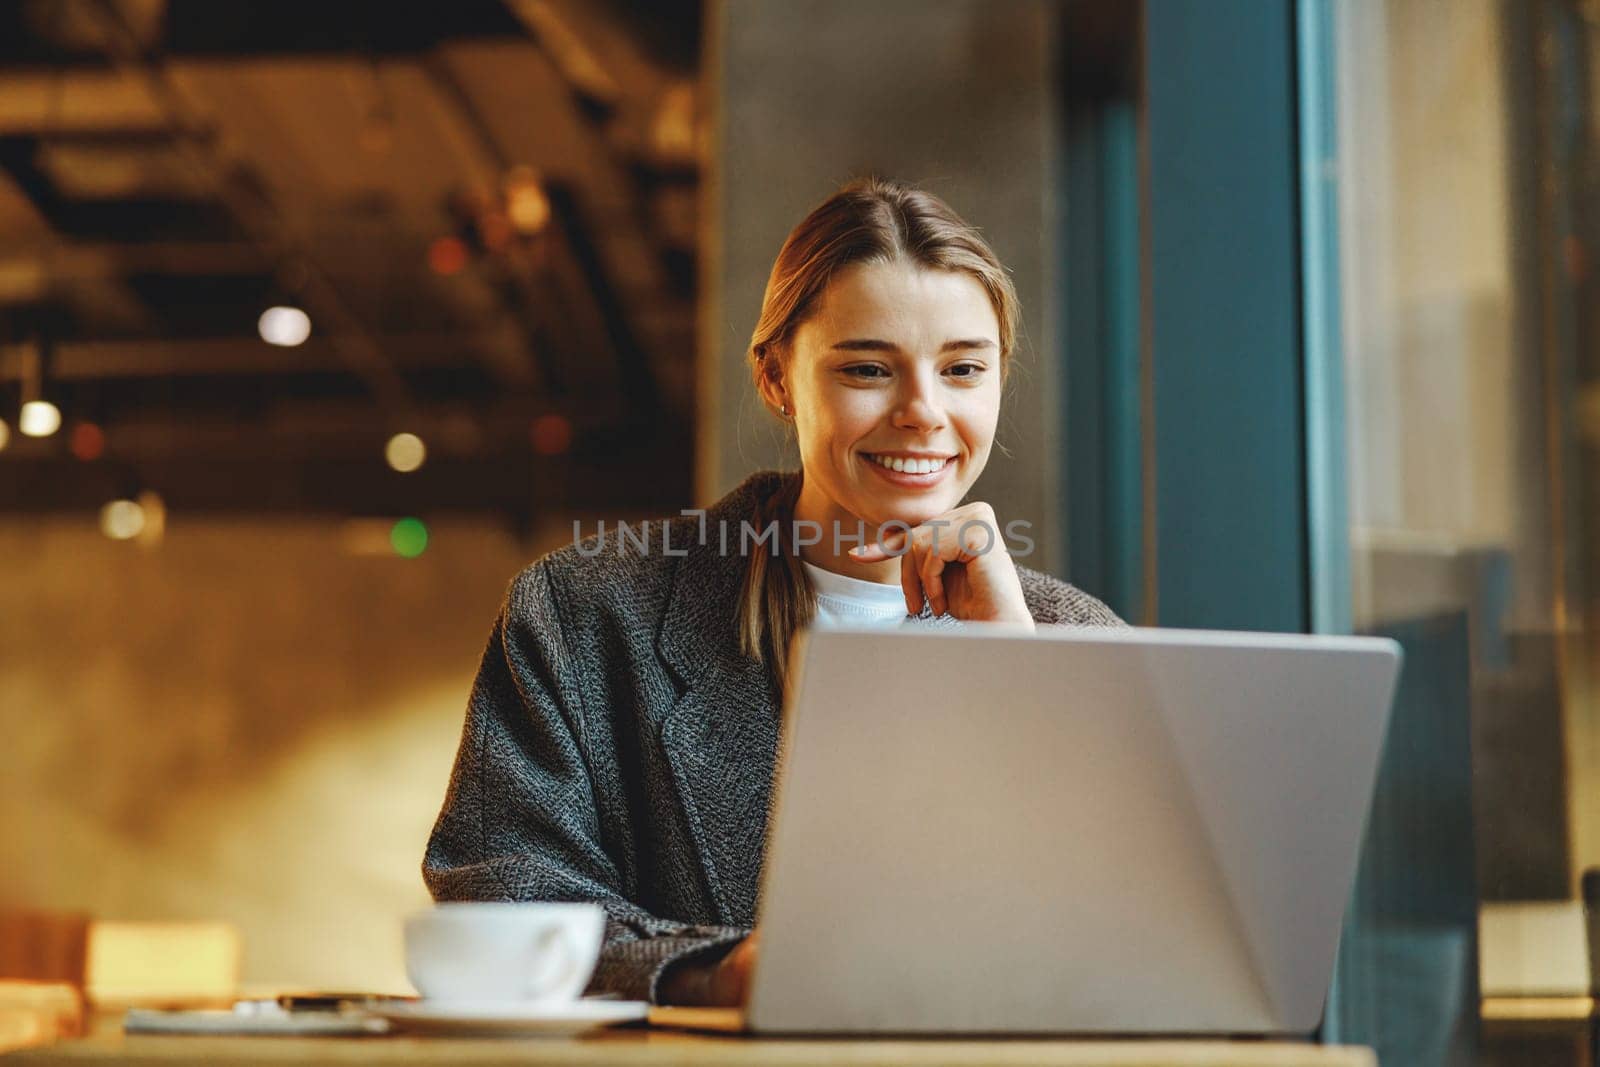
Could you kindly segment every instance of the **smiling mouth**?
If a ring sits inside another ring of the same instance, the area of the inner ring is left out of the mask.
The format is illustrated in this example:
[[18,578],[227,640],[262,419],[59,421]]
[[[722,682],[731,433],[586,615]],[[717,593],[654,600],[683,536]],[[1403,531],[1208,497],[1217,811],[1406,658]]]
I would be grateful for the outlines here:
[[954,457],[905,457],[863,453],[865,459],[891,472],[918,475],[934,474],[942,471]]

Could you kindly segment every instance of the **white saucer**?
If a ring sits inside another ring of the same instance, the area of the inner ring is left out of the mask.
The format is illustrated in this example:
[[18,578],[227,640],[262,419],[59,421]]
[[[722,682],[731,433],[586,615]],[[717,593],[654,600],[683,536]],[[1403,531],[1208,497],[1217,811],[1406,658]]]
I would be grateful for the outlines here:
[[431,1001],[374,1001],[367,1008],[372,1014],[385,1019],[396,1029],[433,1033],[514,1035],[521,1036],[570,1036],[600,1027],[645,1019],[648,1012],[647,1002],[604,999],[587,999],[549,1003],[503,1002]]

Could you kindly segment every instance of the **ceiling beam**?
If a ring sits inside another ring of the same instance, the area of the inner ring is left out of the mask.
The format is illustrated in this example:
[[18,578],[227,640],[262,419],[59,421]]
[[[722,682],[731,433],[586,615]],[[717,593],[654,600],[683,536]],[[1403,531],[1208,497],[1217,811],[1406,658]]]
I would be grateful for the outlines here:
[[[296,348],[273,347],[257,339],[234,337],[182,339],[171,338],[56,342],[52,347],[51,378],[62,381],[178,376],[275,375],[336,371],[342,367],[338,355],[340,339],[320,333]],[[398,363],[408,369],[460,367],[462,350],[483,347],[500,341],[492,334],[440,332],[385,335],[374,340]],[[21,380],[29,364],[25,345],[0,345],[0,383]]]
[[[85,242],[57,241],[46,244],[31,242],[12,243],[0,252],[0,278],[41,276],[44,280],[67,282],[116,280],[130,274],[196,275],[204,276],[261,274],[272,272],[274,265],[256,244],[237,242]],[[8,300],[12,294],[0,283],[0,304]]]
[[0,79],[0,135],[58,136],[109,129],[156,132],[166,130],[165,119],[156,101],[150,97],[138,80],[121,71],[98,69],[8,70]]
[[[402,431],[418,434],[433,455],[466,458],[534,452],[532,429],[536,419],[554,414],[547,409],[510,407],[479,412],[460,408],[414,412],[407,422],[397,425],[366,406],[347,401],[297,402],[285,399],[264,416],[242,425],[237,421],[209,415],[179,422],[154,415],[119,420],[105,428],[104,459],[134,463],[183,457],[313,459],[365,458],[381,466],[383,446],[394,433]],[[613,413],[594,408],[585,416],[573,411],[559,413],[570,428],[570,453],[607,455],[630,437],[616,433]],[[14,437],[0,458],[0,464],[48,457],[69,450],[64,440]]]

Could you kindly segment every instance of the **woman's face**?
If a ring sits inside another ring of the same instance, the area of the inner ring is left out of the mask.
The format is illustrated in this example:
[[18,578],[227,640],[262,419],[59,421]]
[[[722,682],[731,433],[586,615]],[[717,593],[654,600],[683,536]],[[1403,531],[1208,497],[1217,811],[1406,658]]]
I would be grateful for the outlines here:
[[872,531],[891,519],[917,525],[956,507],[982,472],[989,457],[999,415],[1002,386],[998,318],[984,287],[966,273],[930,269],[900,260],[857,265],[837,275],[823,294],[817,312],[796,330],[777,403],[786,401],[794,419],[804,474],[797,514],[814,521],[838,520],[852,531],[858,518]]

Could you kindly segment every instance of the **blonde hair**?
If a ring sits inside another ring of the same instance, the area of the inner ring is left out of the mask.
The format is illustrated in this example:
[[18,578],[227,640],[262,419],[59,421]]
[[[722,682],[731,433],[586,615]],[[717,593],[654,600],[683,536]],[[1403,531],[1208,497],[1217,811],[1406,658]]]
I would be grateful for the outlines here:
[[[780,381],[795,331],[813,312],[835,274],[859,263],[905,260],[925,268],[963,273],[975,279],[987,291],[998,321],[1002,376],[1008,368],[1017,329],[1018,303],[1013,283],[985,239],[935,195],[889,179],[867,178],[848,183],[807,215],[787,237],[774,263],[748,353],[753,382]],[[798,554],[788,542],[802,478],[795,474],[765,502],[756,518],[758,530],[776,520],[778,535],[773,553],[758,551],[750,554],[742,589],[739,631],[742,652],[767,665],[780,689],[786,680],[790,641],[815,615],[815,596]]]

